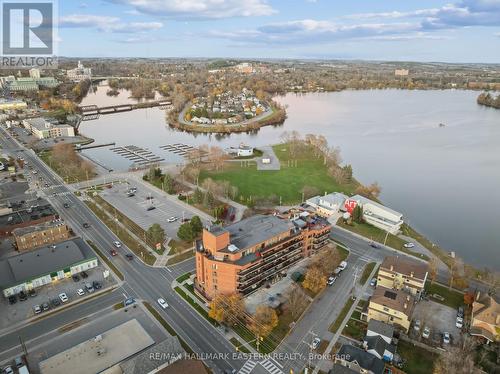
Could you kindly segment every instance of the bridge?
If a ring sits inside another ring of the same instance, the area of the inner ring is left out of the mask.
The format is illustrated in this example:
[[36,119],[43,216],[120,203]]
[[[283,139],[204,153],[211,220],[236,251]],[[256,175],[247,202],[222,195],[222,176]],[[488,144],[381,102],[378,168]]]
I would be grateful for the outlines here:
[[167,100],[160,100],[156,101],[149,101],[132,104],[123,104],[111,106],[99,107],[96,105],[89,105],[79,106],[79,111],[82,115],[82,120],[85,121],[98,119],[100,115],[110,114],[129,111],[146,108],[158,107],[161,109],[167,109],[171,105],[171,101]]

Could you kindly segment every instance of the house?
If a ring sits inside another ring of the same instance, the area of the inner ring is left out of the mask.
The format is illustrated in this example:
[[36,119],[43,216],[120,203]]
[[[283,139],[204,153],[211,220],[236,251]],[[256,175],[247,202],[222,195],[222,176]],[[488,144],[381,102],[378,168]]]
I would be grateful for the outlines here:
[[401,327],[406,332],[408,332],[410,325],[414,309],[415,299],[412,295],[401,290],[394,290],[378,285],[369,301],[367,316],[367,320],[369,321],[373,319]]
[[487,342],[487,343],[500,341],[500,305],[498,296],[492,296],[478,292],[472,306],[471,325],[470,334],[484,338]]
[[363,345],[367,352],[373,355],[378,358],[383,360],[387,362],[392,362],[394,355],[396,351],[396,347],[393,345],[388,343],[380,336],[365,336]]
[[306,200],[306,203],[316,209],[316,213],[324,217],[329,217],[335,214],[344,209],[345,202],[349,197],[339,192],[335,192],[322,196],[316,196]]
[[394,328],[392,325],[373,319],[368,322],[366,337],[372,337],[379,336],[383,338],[387,343],[391,343],[394,333]]
[[402,214],[383,205],[366,198],[360,195],[354,195],[345,201],[345,210],[351,215],[356,206],[360,206],[363,210],[363,218],[367,223],[379,228],[392,234],[397,234],[400,230],[403,223],[403,216]]
[[412,260],[404,256],[387,256],[379,268],[377,281],[378,285],[391,289],[404,290],[410,293],[418,298],[421,294],[423,292],[428,275],[428,264],[416,260]]
[[370,374],[384,374],[385,363],[380,359],[369,353],[363,349],[350,345],[343,344],[335,357],[335,363],[339,364],[352,370],[357,373]]
[[332,369],[327,373],[330,374],[355,374],[359,372],[344,366],[338,363],[334,363]]

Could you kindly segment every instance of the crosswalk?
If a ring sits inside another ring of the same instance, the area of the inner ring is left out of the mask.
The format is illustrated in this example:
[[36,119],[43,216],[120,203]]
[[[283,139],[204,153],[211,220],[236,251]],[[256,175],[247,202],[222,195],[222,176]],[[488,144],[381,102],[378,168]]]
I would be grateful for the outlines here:
[[247,374],[251,373],[254,368],[257,364],[258,362],[255,361],[248,359],[243,366],[239,371],[238,374]]
[[267,359],[259,363],[271,374],[283,374],[283,371],[275,365],[274,361],[271,360],[271,359]]

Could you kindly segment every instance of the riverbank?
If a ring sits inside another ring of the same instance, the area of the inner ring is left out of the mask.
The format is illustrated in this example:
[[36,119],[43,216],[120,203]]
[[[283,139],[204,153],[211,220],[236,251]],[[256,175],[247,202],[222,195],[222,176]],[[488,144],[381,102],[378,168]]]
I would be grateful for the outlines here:
[[497,96],[492,95],[489,93],[483,93],[478,96],[477,101],[478,104],[481,105],[497,109],[500,109],[500,94]]

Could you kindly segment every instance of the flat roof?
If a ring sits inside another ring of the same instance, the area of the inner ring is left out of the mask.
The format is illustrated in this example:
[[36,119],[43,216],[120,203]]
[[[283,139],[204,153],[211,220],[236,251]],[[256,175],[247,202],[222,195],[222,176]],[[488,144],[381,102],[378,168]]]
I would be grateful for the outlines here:
[[[28,208],[14,212],[4,216],[0,216],[0,227],[3,228],[9,228],[7,227],[39,219],[43,217],[54,216],[58,214],[49,203],[32,208],[31,213],[28,213]],[[9,221],[9,216],[11,218]]]
[[64,222],[58,221],[46,221],[48,222],[43,222],[39,224],[30,226],[16,228],[11,232],[15,235],[22,236],[33,232],[44,231],[48,229],[60,226],[67,226]]
[[4,259],[0,261],[0,287],[3,289],[17,285],[29,280],[64,269],[78,263],[96,258],[91,248],[80,238],[57,243],[55,249],[47,246]]
[[285,232],[288,233],[294,228],[293,224],[288,220],[271,215],[255,215],[228,226],[224,228],[230,233],[230,243],[238,247],[239,251],[249,248]]
[[69,373],[76,374],[99,373],[154,344],[154,341],[135,318],[104,332],[98,336],[80,343],[45,360],[39,363],[41,374],[65,374]]
[[396,211],[379,203],[360,195],[355,195],[353,196],[348,199],[352,200],[361,201],[363,205],[364,204],[368,203],[376,206],[381,209],[393,214],[397,216],[402,216],[402,213]]

